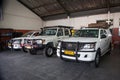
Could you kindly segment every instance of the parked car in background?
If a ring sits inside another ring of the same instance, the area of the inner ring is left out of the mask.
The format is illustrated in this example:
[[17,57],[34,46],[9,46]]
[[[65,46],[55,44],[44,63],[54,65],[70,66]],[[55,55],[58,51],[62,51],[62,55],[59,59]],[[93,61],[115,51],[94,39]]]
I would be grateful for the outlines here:
[[43,30],[42,34],[39,36],[33,37],[27,40],[26,45],[25,43],[25,48],[29,50],[30,54],[34,55],[37,54],[38,50],[43,49],[45,54],[47,57],[51,57],[55,52],[56,54],[56,50],[58,42],[59,41],[70,37],[71,33],[71,31],[69,31],[73,28],[72,27],[64,26],[51,26],[49,27],[44,27]]
[[8,48],[16,50],[17,49],[22,49],[25,53],[26,51],[24,47],[25,40],[28,38],[37,36],[41,34],[41,33],[40,29],[39,31],[31,31],[26,33],[20,37],[14,38],[11,39],[8,43]]
[[58,43],[57,52],[57,56],[62,59],[65,60],[63,59],[68,59],[78,61],[92,62],[93,65],[94,63],[95,67],[98,67],[100,62],[100,60],[102,58],[99,58],[105,54],[105,53],[109,52],[109,53],[111,52],[112,40],[111,38],[112,36],[109,30],[109,29],[93,28],[83,28],[83,29],[76,31],[76,32],[74,36],[75,37],[68,38],[63,40]]

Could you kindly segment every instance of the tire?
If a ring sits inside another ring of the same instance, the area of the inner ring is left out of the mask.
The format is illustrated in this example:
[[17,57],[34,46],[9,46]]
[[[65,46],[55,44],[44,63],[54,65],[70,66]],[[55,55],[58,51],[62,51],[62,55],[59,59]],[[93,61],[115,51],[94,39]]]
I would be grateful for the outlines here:
[[26,47],[22,47],[22,51],[26,53],[29,52],[24,48]]
[[94,64],[96,68],[98,68],[100,63],[100,51],[97,51],[95,58]]
[[30,49],[29,52],[31,55],[36,55],[37,54],[37,50],[33,49]]
[[45,49],[45,55],[48,57],[52,57],[55,51],[53,48],[54,47],[47,46]]

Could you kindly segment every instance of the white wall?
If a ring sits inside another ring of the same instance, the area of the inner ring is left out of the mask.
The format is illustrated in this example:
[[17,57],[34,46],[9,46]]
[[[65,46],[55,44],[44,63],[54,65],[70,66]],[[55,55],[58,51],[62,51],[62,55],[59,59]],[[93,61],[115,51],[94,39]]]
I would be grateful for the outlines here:
[[[53,20],[44,22],[44,26],[60,25],[74,26],[76,30],[77,29],[81,29],[79,28],[83,26],[88,26],[88,24],[92,23],[96,23],[96,20],[101,20],[108,19],[108,14],[106,13],[107,14],[103,14],[88,16],[80,17],[72,18],[68,19],[70,18],[65,19]],[[110,14],[110,18],[113,19],[113,27],[119,27],[119,24],[120,12],[116,12],[118,13],[112,13]]]
[[35,14],[20,3],[16,0],[6,0],[4,4],[3,13],[3,19],[4,20],[0,21],[0,28],[7,28],[20,29],[35,30],[41,29],[39,28],[43,26],[43,21]]

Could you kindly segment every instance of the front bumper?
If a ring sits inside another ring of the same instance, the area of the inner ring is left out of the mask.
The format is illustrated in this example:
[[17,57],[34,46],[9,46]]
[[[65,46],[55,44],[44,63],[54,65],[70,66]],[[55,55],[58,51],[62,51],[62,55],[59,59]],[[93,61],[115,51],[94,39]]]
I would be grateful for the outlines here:
[[17,49],[22,49],[22,48],[20,44],[8,44],[8,48],[9,48],[12,49],[10,48]]
[[[76,60],[80,61],[84,61],[88,62],[96,60],[95,59],[96,51],[88,52],[89,51],[85,52],[76,52],[78,53],[73,56],[68,55],[64,54],[64,51],[66,50],[61,50],[60,52],[60,49],[57,49],[57,56],[65,59]],[[75,50],[74,53],[76,53]],[[61,53],[62,53],[62,54],[61,55]],[[77,57],[76,58],[76,56],[77,56]]]
[[45,47],[45,45],[41,44],[32,45],[26,44],[28,45],[24,45],[25,48],[30,50],[31,49],[44,49]]

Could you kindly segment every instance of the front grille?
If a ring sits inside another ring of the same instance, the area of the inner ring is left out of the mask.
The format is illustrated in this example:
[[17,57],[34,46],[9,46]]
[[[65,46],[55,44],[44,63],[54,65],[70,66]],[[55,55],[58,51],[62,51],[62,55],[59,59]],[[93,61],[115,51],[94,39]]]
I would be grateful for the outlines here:
[[76,51],[77,47],[77,43],[71,42],[62,42],[62,49],[65,50],[71,50]]

